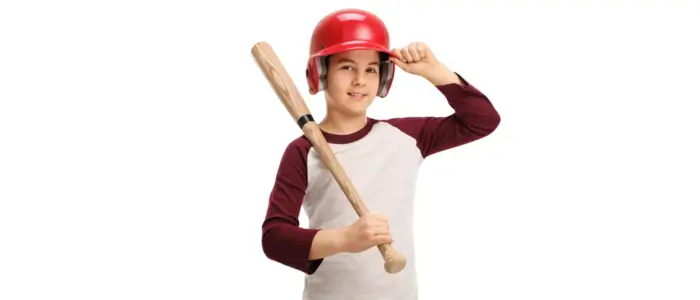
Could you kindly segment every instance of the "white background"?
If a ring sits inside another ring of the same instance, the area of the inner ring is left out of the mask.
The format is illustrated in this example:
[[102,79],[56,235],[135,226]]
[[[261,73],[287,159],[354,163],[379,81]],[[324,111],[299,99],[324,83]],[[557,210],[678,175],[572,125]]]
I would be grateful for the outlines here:
[[[689,1],[430,1],[376,1],[258,1],[236,4],[232,1],[5,1],[0,6],[0,299],[300,299],[304,275],[268,260],[260,249],[261,225],[280,156],[287,143],[301,134],[255,65],[249,50],[255,41],[269,41],[305,96],[304,72],[309,37],[316,22],[331,10],[357,6],[377,13],[390,27],[393,47],[424,40],[442,60],[489,96],[503,117],[501,127],[489,138],[428,158],[420,174],[416,219],[421,299],[700,299],[700,257],[698,109],[700,69],[698,35],[700,10]],[[378,118],[452,113],[444,100],[426,81],[399,72],[388,98],[375,102],[370,115]],[[317,120],[323,117],[323,97],[307,98]]]

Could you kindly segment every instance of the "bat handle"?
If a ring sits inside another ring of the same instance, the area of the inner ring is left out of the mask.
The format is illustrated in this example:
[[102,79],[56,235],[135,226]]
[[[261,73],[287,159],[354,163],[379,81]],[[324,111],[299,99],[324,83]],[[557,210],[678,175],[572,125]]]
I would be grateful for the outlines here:
[[404,269],[407,263],[406,258],[396,250],[395,250],[391,244],[383,244],[377,246],[384,259],[384,268],[387,273],[394,274],[399,272]]

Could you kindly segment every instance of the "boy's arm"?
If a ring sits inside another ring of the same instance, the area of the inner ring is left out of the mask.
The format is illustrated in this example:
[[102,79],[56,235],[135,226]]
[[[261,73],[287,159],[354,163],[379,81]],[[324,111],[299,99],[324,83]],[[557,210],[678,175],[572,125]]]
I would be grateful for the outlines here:
[[310,252],[309,256],[309,260],[314,261],[318,260],[343,252],[342,245],[342,229],[324,229],[319,231],[318,231],[312,243]]
[[454,109],[454,113],[445,117],[413,117],[389,119],[388,122],[416,139],[418,146],[424,157],[449,149],[472,142],[487,136],[496,130],[501,119],[499,114],[487,97],[458,74],[444,67],[443,72],[437,72],[435,77],[425,78],[439,90],[446,99],[449,105]]
[[285,151],[281,160],[275,182],[269,198],[267,213],[262,228],[262,247],[266,256],[270,259],[308,274],[314,273],[322,262],[323,258],[340,252],[339,238],[336,230],[323,230],[300,227],[298,218],[305,195],[307,184],[307,155],[311,147],[307,140],[300,138],[290,144]]

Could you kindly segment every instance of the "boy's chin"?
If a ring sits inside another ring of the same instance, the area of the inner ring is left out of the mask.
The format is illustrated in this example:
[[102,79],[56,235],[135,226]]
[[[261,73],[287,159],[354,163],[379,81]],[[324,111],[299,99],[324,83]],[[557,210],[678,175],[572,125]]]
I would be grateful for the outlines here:
[[368,100],[364,101],[354,101],[346,99],[341,100],[343,101],[338,101],[333,104],[329,108],[337,111],[344,115],[349,116],[360,116],[366,114],[371,103],[372,102]]
[[370,102],[348,102],[343,105],[346,110],[356,113],[361,114],[366,112],[369,106]]
[[362,116],[366,114],[367,110],[367,105],[361,104],[349,104],[351,105],[345,104],[347,105],[342,105],[341,109],[345,115],[352,116]]

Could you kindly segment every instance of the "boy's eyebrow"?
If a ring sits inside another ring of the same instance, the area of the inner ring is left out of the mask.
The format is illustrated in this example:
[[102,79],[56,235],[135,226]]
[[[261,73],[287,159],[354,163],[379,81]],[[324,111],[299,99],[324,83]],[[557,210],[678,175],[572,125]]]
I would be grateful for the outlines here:
[[[347,58],[341,58],[337,61],[340,63],[350,63],[357,64],[354,60]],[[369,65],[378,65],[380,64],[376,61],[372,61],[374,62],[369,63]]]

